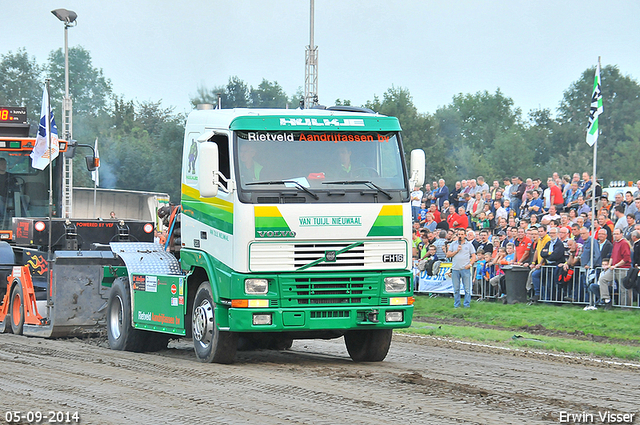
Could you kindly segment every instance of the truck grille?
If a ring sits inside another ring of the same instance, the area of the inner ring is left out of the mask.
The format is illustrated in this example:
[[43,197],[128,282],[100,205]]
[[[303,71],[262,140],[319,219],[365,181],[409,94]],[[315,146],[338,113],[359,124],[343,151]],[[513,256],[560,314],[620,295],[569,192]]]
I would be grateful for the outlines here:
[[[253,272],[282,271],[294,271],[306,266],[309,271],[371,270],[405,269],[408,265],[407,261],[410,257],[406,242],[401,240],[386,240],[384,241],[367,241],[342,253],[336,254],[355,242],[350,241],[344,242],[254,242],[250,244],[249,261],[249,269]],[[384,262],[383,257],[389,255],[403,255],[404,262]],[[320,261],[309,268],[310,264],[323,259],[331,252],[336,253],[335,261]]]
[[[351,244],[337,244],[314,243],[310,244],[294,244],[294,268],[302,267],[316,260],[324,258],[327,251],[340,251]],[[332,262],[321,262],[314,266],[322,268],[351,267],[363,267],[365,262],[364,254],[365,250],[363,244],[345,252],[337,256],[336,261]]]
[[378,292],[378,277],[370,277],[299,277],[283,278],[281,282],[283,302],[283,306],[320,305],[366,305],[375,303],[375,296]]
[[331,310],[327,311],[323,310],[319,311],[313,310],[310,313],[310,319],[319,318],[317,319],[324,318],[350,318],[350,310]]

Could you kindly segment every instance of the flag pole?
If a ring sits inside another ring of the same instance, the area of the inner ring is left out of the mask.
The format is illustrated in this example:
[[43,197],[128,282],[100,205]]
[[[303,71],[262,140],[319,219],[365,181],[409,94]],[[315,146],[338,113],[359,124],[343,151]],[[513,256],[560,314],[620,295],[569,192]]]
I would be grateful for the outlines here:
[[[98,218],[96,214],[97,189],[98,181],[97,173],[97,169],[92,173],[96,173],[92,176],[94,181],[93,206],[93,216],[94,218]],[[98,140],[96,137],[95,146],[97,150],[97,148]],[[95,156],[95,151],[94,154]]]
[[[94,182],[94,188],[93,211],[93,217],[98,218],[96,214],[97,194],[97,187],[99,184],[99,167],[96,167],[94,171],[92,171],[92,178]],[[96,137],[93,154],[94,154],[94,158],[99,158],[98,147],[98,138]]]
[[96,213],[96,207],[97,189],[97,182],[94,181],[93,206],[93,214],[94,218],[97,218]]
[[596,235],[594,234],[595,222],[597,218],[595,211],[596,187],[597,180],[596,177],[597,155],[597,147],[598,143],[596,139],[593,148],[593,161],[592,194],[592,206],[591,213],[592,211],[591,230],[591,257],[590,262],[591,268],[594,268],[594,240]]
[[[50,91],[50,83],[51,79],[45,79],[47,93],[46,100],[46,117],[45,122],[47,138],[47,144],[49,156],[49,199],[48,226],[49,230],[48,235],[48,261],[50,264],[52,249],[51,245],[52,243],[52,226],[53,204],[53,184],[52,161],[51,118],[52,110],[51,112]],[[50,265],[48,270],[51,270]]]
[[[598,123],[597,128],[597,133],[595,136],[595,141],[593,145],[593,158],[592,197],[592,205],[591,238],[591,255],[590,262],[591,268],[594,268],[594,247],[596,234],[594,234],[595,222],[597,218],[595,211],[596,186],[597,182],[596,174],[597,170],[597,148],[598,144],[597,140],[600,131]],[[594,96],[596,90],[599,91],[598,95],[601,99],[601,92],[598,88],[601,84],[600,78],[601,58],[599,55],[596,73],[596,78],[597,80],[594,84]],[[591,111],[593,114],[593,97],[592,99]],[[599,114],[595,114],[596,120],[597,120]],[[598,101],[595,108],[599,108]]]

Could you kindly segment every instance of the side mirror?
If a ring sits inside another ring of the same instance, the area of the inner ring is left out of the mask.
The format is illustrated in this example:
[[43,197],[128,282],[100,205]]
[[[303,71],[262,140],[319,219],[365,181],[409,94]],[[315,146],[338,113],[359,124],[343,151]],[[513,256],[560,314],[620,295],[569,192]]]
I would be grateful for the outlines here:
[[420,149],[416,149],[411,151],[410,177],[411,189],[416,186],[421,186],[424,184],[425,176],[426,160],[426,156],[424,150]]
[[67,150],[64,153],[65,158],[71,159],[74,158],[76,150],[77,145],[77,141],[73,140],[70,140],[67,146]]
[[218,147],[216,143],[208,142],[198,143],[198,182],[201,197],[213,197],[217,196],[218,190],[218,180],[219,164]]
[[92,155],[90,155],[85,157],[87,167],[88,171],[95,171],[99,166],[99,158]]

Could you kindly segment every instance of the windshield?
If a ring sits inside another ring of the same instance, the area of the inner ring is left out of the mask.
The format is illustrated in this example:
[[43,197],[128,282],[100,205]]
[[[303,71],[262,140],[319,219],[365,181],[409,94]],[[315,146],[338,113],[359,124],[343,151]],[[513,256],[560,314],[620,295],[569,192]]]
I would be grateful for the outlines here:
[[[311,202],[323,196],[333,196],[330,200],[325,198],[320,202],[372,202],[371,196],[375,197],[375,202],[393,201],[398,202],[405,196],[406,188],[399,136],[395,133],[359,132],[267,132],[237,131],[236,171],[242,200],[246,202],[259,201],[254,195],[261,192],[287,194],[292,193],[299,197],[300,202]],[[345,199],[333,195],[358,193]]]
[[[49,183],[49,172],[48,168],[42,171],[31,167],[30,151],[0,151],[0,230],[11,230],[13,217],[47,217],[49,213],[49,197],[48,193]],[[57,158],[54,162],[54,183],[57,179]],[[56,213],[57,197],[54,197],[54,216]]]

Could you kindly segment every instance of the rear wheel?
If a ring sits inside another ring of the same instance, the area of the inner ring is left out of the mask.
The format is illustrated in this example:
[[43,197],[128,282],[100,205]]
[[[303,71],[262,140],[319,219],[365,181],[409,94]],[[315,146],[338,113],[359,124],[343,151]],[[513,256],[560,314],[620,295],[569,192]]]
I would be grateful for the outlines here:
[[199,287],[196,293],[193,305],[192,320],[192,330],[194,349],[197,357],[200,361],[210,363],[212,362],[228,364],[234,361],[235,356],[238,344],[238,337],[237,333],[219,330],[215,320],[215,312],[210,283],[206,280]]
[[351,358],[356,362],[375,362],[384,360],[390,347],[392,335],[392,329],[382,329],[378,330],[360,330],[347,332],[344,336],[345,344]]
[[12,332],[18,335],[22,335],[23,331],[25,317],[24,308],[24,300],[22,287],[19,281],[14,286],[12,290],[10,299],[11,299],[10,309],[11,315],[11,320],[10,320]]
[[130,295],[126,279],[119,278],[114,281],[109,295],[107,313],[107,333],[110,348],[116,350],[142,352],[145,348],[147,333],[133,328],[132,324]]

